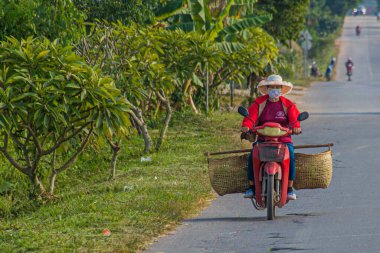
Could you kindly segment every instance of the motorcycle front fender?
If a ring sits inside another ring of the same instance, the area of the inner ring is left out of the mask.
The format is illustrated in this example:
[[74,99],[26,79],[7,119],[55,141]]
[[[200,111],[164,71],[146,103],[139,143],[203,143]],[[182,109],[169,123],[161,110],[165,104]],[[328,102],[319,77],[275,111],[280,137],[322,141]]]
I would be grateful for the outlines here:
[[264,171],[269,175],[274,175],[278,173],[278,179],[281,179],[282,177],[281,168],[281,164],[277,162],[266,162],[264,166]]

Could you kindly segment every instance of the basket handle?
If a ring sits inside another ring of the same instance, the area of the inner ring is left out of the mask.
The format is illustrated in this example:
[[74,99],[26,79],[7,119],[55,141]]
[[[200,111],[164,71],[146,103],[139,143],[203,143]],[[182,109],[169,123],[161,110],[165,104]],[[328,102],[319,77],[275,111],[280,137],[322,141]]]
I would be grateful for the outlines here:
[[[252,151],[252,147],[251,149],[246,149],[234,150],[215,152],[205,152],[204,155],[208,157],[208,158],[213,155],[225,154],[242,153],[247,153]],[[326,144],[306,145],[300,145],[294,146],[294,149],[309,148],[327,147],[331,150],[331,147],[335,145],[332,143],[328,143]]]
[[327,147],[328,147],[330,151],[331,149],[331,147],[335,145],[332,143],[326,143],[328,144],[324,144],[308,145],[300,145],[294,146],[294,149],[309,148]]

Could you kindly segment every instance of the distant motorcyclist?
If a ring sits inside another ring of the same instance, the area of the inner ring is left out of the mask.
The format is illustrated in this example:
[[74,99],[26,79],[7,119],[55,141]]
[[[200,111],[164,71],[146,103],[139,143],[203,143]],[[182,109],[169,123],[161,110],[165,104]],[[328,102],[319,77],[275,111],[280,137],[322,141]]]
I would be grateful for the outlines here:
[[355,29],[357,37],[358,36],[359,36],[361,32],[361,28],[358,24]]
[[354,65],[353,61],[351,57],[349,57],[346,62],[345,65],[347,69],[352,68]]
[[332,56],[330,62],[329,66],[330,64],[333,68],[335,65],[336,61],[336,57]]
[[348,80],[351,81],[352,72],[354,65],[353,61],[351,57],[349,57],[345,64],[347,72]]
[[311,67],[311,71],[310,74],[312,77],[316,77],[320,76],[319,68],[318,67],[315,61],[314,60]]
[[333,67],[334,66],[330,64],[326,69],[325,76],[326,80],[329,81],[331,80],[332,71]]

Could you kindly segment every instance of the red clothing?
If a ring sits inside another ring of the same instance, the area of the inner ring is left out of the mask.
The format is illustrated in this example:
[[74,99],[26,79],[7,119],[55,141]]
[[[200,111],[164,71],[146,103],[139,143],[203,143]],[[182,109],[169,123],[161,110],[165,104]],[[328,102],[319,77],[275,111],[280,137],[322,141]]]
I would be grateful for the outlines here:
[[[296,122],[293,126],[293,127],[300,128],[300,123],[301,122],[297,121],[297,118],[300,113],[294,103],[288,99],[282,96],[280,96],[280,101],[282,105],[284,112],[284,107],[286,111],[287,120],[287,124],[291,123]],[[258,118],[259,110],[260,105],[263,105],[264,101],[266,103],[265,107],[262,112],[260,116],[261,117],[263,116],[263,112],[265,112],[267,106],[271,103],[268,99],[269,95],[263,95],[265,96],[258,97],[254,102],[248,109],[248,110],[250,117],[255,123],[257,125],[260,123]],[[247,118],[244,118],[242,123],[242,127],[247,127],[251,129],[253,126],[253,122]],[[270,117],[270,115],[268,116],[264,116],[266,117]],[[288,127],[285,124],[284,127]],[[271,114],[273,115],[271,116],[275,115],[277,114]],[[281,125],[281,122],[277,122],[280,123]],[[272,107],[271,104],[270,107]]]
[[[262,125],[267,122],[273,122],[281,124],[281,126],[285,127],[289,127],[289,124],[288,117],[285,112],[284,108],[281,101],[276,102],[272,102],[268,100],[260,116],[259,122],[258,125]],[[284,136],[277,139],[281,142],[286,143],[290,143],[293,141],[292,140],[291,136]],[[264,140],[264,137],[260,136],[259,136],[258,140]]]

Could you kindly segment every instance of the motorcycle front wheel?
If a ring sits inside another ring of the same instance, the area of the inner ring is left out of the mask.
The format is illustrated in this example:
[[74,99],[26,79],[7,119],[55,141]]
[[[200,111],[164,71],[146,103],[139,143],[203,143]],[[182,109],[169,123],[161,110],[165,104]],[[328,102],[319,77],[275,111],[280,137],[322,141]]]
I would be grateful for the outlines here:
[[267,205],[267,220],[273,220],[275,216],[275,212],[274,195],[274,175],[268,175],[267,180],[267,201],[266,199]]

